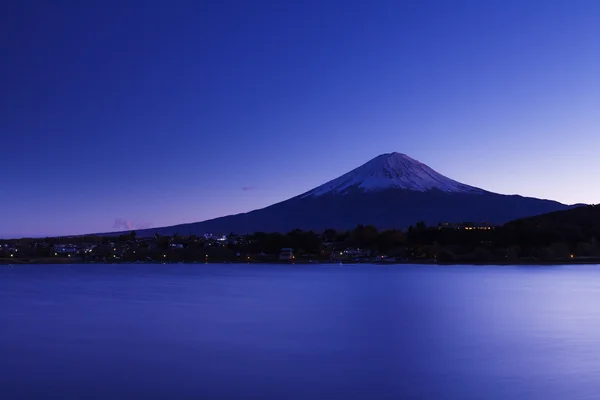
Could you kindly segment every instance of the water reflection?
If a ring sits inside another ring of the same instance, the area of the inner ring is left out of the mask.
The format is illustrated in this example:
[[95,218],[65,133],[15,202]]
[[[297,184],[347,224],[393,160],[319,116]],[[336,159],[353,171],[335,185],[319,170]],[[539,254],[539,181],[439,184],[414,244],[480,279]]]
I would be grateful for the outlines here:
[[0,269],[0,398],[89,398],[91,393],[100,398],[359,398],[504,399],[508,398],[595,399],[600,391],[600,361],[595,354],[600,345],[600,268],[592,266],[554,267],[317,266],[221,265],[179,265],[87,266],[30,266]]

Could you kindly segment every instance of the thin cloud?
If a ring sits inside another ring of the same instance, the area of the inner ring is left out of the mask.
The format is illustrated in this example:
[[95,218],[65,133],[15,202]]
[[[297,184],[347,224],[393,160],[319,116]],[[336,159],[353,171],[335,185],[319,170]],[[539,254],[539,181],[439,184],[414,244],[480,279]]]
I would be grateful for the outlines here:
[[124,219],[118,218],[114,220],[113,228],[118,229],[133,229],[134,225],[132,221]]
[[153,222],[137,222],[137,223],[127,219],[118,218],[114,220],[113,229],[122,230],[147,229],[153,226]]
[[241,188],[243,192],[244,191],[252,191],[257,189],[256,187],[252,186],[245,186]]

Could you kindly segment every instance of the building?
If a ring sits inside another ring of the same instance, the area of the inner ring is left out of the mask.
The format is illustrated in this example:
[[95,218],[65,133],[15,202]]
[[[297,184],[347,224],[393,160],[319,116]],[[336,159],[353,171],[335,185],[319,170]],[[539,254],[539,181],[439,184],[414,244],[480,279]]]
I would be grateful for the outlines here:
[[291,248],[282,248],[279,255],[279,260],[286,261],[290,261],[295,259],[295,257],[293,253],[293,249]]
[[438,229],[445,229],[468,230],[492,230],[495,228],[493,224],[486,222],[477,223],[469,222],[454,223],[446,222],[440,222],[438,225]]
[[343,251],[343,254],[347,256],[354,257],[365,257],[369,256],[370,252],[366,250],[358,248],[347,248],[347,249]]
[[77,247],[72,245],[64,245],[60,244],[62,245],[55,245],[54,248],[54,252],[58,254],[73,254],[78,252],[79,251]]

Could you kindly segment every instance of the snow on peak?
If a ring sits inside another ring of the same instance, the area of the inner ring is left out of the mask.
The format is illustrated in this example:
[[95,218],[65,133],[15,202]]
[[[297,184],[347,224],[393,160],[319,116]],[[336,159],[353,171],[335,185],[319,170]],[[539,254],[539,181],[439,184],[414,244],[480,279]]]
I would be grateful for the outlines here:
[[343,194],[352,189],[356,189],[366,192],[379,191],[389,189],[402,189],[422,192],[435,189],[445,192],[464,193],[483,193],[483,190],[457,182],[438,173],[426,165],[402,153],[393,153],[383,154],[344,175],[306,193],[303,197],[316,197],[331,193]]

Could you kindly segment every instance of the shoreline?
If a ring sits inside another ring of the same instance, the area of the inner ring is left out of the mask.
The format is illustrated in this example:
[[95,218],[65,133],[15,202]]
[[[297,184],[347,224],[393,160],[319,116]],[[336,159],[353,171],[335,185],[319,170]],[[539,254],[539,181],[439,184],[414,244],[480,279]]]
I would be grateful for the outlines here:
[[600,259],[580,260],[569,260],[543,261],[531,260],[515,262],[502,262],[498,261],[480,262],[439,262],[431,260],[413,260],[386,262],[376,261],[355,262],[317,261],[296,261],[292,263],[288,262],[272,261],[215,261],[211,262],[197,261],[170,261],[166,262],[160,261],[114,262],[87,262],[68,259],[41,259],[37,260],[21,259],[13,259],[9,260],[3,259],[0,262],[0,266],[33,265],[132,265],[136,264],[143,265],[163,264],[161,265],[174,264],[189,264],[194,265],[203,264],[207,265],[238,264],[257,264],[280,265],[361,265],[383,266],[414,265],[455,266],[461,265],[466,266],[555,266],[578,265],[600,265]]

